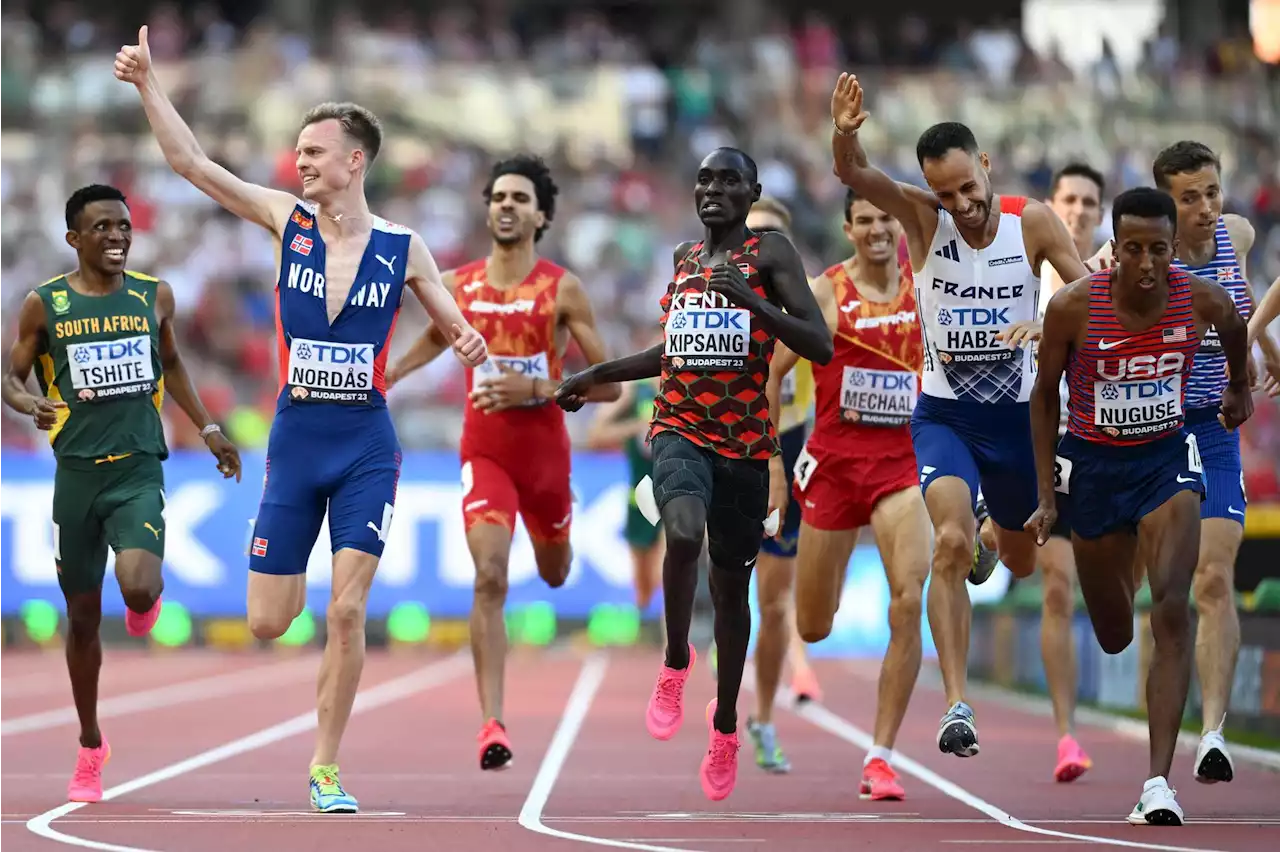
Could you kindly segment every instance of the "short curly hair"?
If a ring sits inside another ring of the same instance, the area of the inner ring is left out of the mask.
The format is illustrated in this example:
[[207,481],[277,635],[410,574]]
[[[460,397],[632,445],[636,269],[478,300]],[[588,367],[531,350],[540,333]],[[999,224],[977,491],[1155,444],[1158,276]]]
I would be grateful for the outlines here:
[[491,200],[493,187],[498,178],[505,175],[518,175],[529,179],[534,186],[538,208],[544,215],[546,222],[535,232],[535,242],[541,239],[555,216],[556,197],[560,191],[551,175],[551,171],[541,157],[528,154],[519,154],[512,157],[498,161],[493,166],[482,194],[486,204]]

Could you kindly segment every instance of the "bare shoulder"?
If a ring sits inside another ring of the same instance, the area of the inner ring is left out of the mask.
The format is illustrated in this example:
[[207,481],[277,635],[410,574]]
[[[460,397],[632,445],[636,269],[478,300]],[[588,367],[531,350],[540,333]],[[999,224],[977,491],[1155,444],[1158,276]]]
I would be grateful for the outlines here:
[[1223,214],[1223,221],[1233,246],[1238,254],[1246,254],[1252,249],[1256,235],[1255,229],[1248,219],[1238,214]]
[[767,262],[782,260],[790,261],[793,257],[798,257],[798,251],[791,239],[779,232],[766,232],[759,235],[759,254]]
[[693,240],[688,240],[679,244],[675,249],[673,253],[673,266],[678,267],[695,245],[701,241]]

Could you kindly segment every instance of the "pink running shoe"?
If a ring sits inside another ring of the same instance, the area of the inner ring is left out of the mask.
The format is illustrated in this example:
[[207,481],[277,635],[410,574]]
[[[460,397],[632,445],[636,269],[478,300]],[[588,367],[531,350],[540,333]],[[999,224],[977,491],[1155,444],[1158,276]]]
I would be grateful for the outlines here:
[[714,716],[718,700],[713,699],[707,706],[706,716],[710,737],[708,752],[703,758],[700,769],[701,786],[707,798],[713,801],[720,801],[728,797],[735,787],[740,743],[737,733],[725,734],[718,731],[714,725]]
[[1078,778],[1092,767],[1092,761],[1072,735],[1063,735],[1058,744],[1058,762],[1054,772],[1055,780],[1062,783],[1070,782]]
[[665,664],[661,667],[654,690],[647,707],[646,720],[647,731],[657,740],[669,740],[678,732],[683,720],[683,699],[684,687],[696,661],[696,651],[690,643],[689,650],[689,664],[684,670],[669,669]]
[[149,634],[157,621],[162,608],[162,599],[158,598],[156,602],[148,612],[139,614],[127,609],[125,619],[126,629],[130,636],[140,637]]
[[102,771],[112,752],[104,735],[98,748],[92,749],[84,747],[79,748],[76,768],[68,787],[68,800],[74,802],[95,803],[101,801],[103,793],[102,780]]
[[860,785],[860,798],[864,800],[895,800],[900,801],[905,799],[905,791],[899,783],[895,772],[886,761],[880,758],[874,758],[865,765]]

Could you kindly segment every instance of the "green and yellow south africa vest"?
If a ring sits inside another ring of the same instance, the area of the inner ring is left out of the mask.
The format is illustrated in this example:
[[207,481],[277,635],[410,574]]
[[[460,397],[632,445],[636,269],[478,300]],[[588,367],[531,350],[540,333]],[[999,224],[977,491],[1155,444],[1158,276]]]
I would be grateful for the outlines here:
[[151,454],[163,459],[168,455],[160,412],[164,394],[158,323],[155,310],[158,279],[126,271],[123,288],[113,293],[94,297],[75,292],[63,275],[36,288],[46,314],[47,348],[38,353],[36,369],[40,389],[48,398],[67,402],[49,436],[56,458],[112,460],[134,454]]

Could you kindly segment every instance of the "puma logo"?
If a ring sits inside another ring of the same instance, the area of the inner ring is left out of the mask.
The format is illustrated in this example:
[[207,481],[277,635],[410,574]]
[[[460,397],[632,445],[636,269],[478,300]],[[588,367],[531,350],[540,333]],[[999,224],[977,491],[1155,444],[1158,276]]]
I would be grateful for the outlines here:
[[375,255],[376,260],[381,263],[389,269],[391,275],[395,275],[394,265],[398,256],[394,256],[389,260],[378,254]]
[[149,306],[148,303],[146,294],[129,288],[126,292],[141,301],[144,306]]
[[161,530],[153,526],[148,522],[144,522],[143,526],[148,530],[152,532],[154,537],[158,540],[160,536]]

